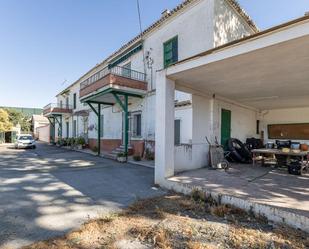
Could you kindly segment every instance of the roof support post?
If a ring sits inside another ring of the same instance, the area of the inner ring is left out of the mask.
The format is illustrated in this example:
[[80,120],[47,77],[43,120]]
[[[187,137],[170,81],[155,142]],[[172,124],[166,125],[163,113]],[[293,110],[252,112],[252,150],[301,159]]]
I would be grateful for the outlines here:
[[55,117],[48,117],[48,119],[51,125],[50,128],[50,143],[55,143],[56,140],[55,135],[56,137],[55,130]]
[[59,126],[58,131],[58,135],[59,133],[60,138],[62,138],[62,115],[59,115],[58,118],[59,116],[59,120],[58,120],[57,116],[54,116],[55,121],[57,122]]
[[125,147],[126,159],[128,162],[128,153],[129,133],[128,135],[129,131],[129,126],[128,109],[128,95],[126,95],[124,96],[125,100],[124,106],[125,112],[124,110],[125,114]]
[[119,94],[113,93],[114,96],[117,102],[121,107],[124,113],[125,120],[124,131],[124,142],[126,158],[128,161],[128,153],[129,135],[129,123],[128,106],[128,95],[126,94],[123,95],[124,99],[124,102],[122,101],[118,95]]
[[98,115],[97,113],[98,121],[98,145],[97,144],[98,148],[98,156],[100,156],[101,152],[101,105],[102,104],[98,103]]
[[93,106],[90,102],[86,102],[90,107],[97,116],[98,114],[98,112]]
[[91,102],[86,102],[90,107],[96,115],[97,117],[98,122],[96,123],[98,123],[97,136],[97,140],[98,156],[102,155],[101,154],[101,103],[97,103],[98,107],[98,110],[96,110],[94,106],[93,106]]

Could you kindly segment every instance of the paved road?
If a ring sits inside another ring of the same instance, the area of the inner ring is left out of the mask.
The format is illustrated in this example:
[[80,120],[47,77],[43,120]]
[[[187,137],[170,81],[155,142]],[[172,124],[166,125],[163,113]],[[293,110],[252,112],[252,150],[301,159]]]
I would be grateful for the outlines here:
[[43,144],[39,144],[36,150],[15,150],[0,146],[0,248],[16,248],[34,241],[60,235],[78,226],[88,219],[120,210],[139,198],[144,198],[162,194],[164,192],[153,187],[153,169],[127,164],[123,164],[86,154],[66,150]]

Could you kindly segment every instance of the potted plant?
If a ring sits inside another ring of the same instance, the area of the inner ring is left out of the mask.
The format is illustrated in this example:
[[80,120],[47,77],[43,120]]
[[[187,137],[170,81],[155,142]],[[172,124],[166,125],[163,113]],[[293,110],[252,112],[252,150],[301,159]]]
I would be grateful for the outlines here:
[[84,144],[85,146],[85,141],[84,137],[78,137],[76,140],[77,147],[79,150],[83,149]]
[[117,154],[117,161],[123,163],[127,161],[127,153],[123,152],[121,152]]
[[72,137],[71,139],[70,137],[70,143],[71,149],[74,149],[76,145],[76,139]]
[[62,146],[62,138],[58,138],[57,142],[57,146],[60,147]]

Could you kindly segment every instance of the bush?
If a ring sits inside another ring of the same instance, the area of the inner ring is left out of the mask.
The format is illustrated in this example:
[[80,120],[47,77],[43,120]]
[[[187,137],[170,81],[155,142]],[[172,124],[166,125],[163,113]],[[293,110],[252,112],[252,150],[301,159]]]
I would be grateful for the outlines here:
[[84,137],[79,137],[76,139],[76,143],[79,145],[85,145],[86,142]]
[[145,156],[146,160],[154,160],[155,159],[155,155],[154,152],[150,151],[152,150],[146,149]]
[[125,152],[121,152],[117,154],[117,157],[127,157],[127,153]]
[[133,158],[134,161],[141,161],[141,156],[139,155],[134,155]]
[[98,151],[98,147],[96,145],[92,150],[93,152],[97,153]]

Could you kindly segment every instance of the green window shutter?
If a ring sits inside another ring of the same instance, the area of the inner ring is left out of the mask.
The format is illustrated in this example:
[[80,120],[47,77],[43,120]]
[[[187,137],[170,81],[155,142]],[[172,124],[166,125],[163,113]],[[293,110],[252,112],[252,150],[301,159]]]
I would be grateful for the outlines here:
[[164,50],[164,66],[165,68],[174,63],[178,61],[178,36],[175,37],[169,40],[163,44]]

